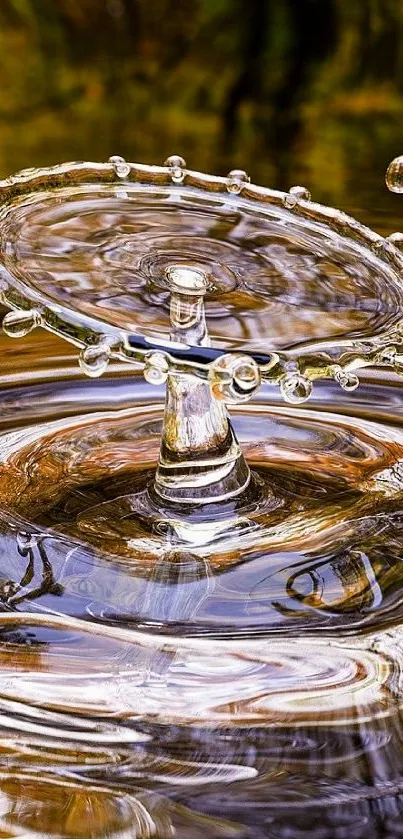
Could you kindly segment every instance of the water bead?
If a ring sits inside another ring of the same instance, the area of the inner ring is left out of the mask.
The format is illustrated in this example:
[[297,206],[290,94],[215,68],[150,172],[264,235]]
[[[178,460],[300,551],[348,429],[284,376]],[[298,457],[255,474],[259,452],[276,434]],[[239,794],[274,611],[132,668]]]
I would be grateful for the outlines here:
[[302,200],[311,201],[311,194],[309,190],[305,187],[301,186],[294,186],[290,188],[289,193],[297,198],[297,200]]
[[283,379],[280,384],[280,390],[282,395],[286,402],[293,404],[300,404],[308,400],[312,392],[312,382],[301,374],[299,373],[292,373]]
[[390,243],[395,247],[402,251],[403,251],[403,233],[397,232],[395,232],[387,237],[386,241]]
[[227,191],[232,194],[239,194],[245,186],[250,183],[250,177],[244,170],[234,169],[229,172],[228,177],[227,187]]
[[398,157],[397,157],[389,164],[385,178],[387,187],[391,192],[398,193],[403,193],[403,155]]
[[238,390],[242,393],[248,394],[255,393],[261,382],[260,370],[254,359],[245,356],[236,359],[233,365],[233,374],[234,384]]
[[41,315],[38,310],[32,309],[34,310],[12,310],[5,315],[2,322],[3,331],[7,336],[17,338],[26,336],[35,328],[41,324]]
[[165,160],[164,165],[170,170],[171,178],[173,183],[178,184],[182,183],[185,177],[186,163],[183,157],[176,155],[172,155]]
[[340,386],[344,390],[347,392],[351,392],[357,389],[359,385],[359,380],[358,376],[354,373],[346,371],[340,368],[340,369],[336,371],[334,376],[335,380]]
[[289,191],[284,197],[283,202],[287,208],[292,209],[300,200],[311,201],[311,195],[310,191],[306,188],[302,186],[292,186]]
[[209,373],[209,380],[213,396],[219,400],[234,404],[247,402],[256,394],[261,384],[261,373],[259,367],[253,358],[242,354],[230,353],[219,357],[211,366]]
[[84,374],[92,378],[96,378],[102,375],[106,370],[109,363],[111,351],[109,344],[101,341],[100,343],[87,346],[80,354],[79,359],[79,365]]
[[119,178],[123,179],[127,178],[130,172],[131,168],[130,164],[121,156],[114,155],[109,158],[109,163],[113,166],[115,173]]
[[169,371],[169,363],[166,354],[156,351],[147,356],[143,373],[144,377],[148,383],[156,386],[163,385],[167,379]]

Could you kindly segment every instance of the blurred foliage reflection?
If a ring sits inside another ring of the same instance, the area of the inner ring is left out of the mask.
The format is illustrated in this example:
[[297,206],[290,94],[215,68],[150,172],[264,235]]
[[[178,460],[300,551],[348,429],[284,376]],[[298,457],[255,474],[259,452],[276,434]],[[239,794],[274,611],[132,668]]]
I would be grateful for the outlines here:
[[381,180],[388,161],[403,150],[403,5],[400,0],[195,0],[56,0],[3,0],[0,10],[0,171],[4,175],[18,168],[76,158],[106,159],[113,152],[149,162],[160,162],[172,151],[183,153],[192,166],[222,173],[236,165],[249,169],[254,180],[281,186],[304,180],[318,199],[353,207],[398,210],[397,199],[387,195]]

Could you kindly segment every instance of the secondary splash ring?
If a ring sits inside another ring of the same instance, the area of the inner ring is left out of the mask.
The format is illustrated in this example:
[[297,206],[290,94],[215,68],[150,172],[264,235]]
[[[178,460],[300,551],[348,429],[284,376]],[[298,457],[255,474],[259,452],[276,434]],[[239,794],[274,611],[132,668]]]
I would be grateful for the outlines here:
[[[228,349],[250,353],[259,366],[263,384],[279,385],[286,401],[300,403],[309,398],[314,380],[333,379],[345,390],[353,390],[358,384],[357,371],[368,366],[389,367],[399,373],[403,368],[403,337],[401,323],[403,256],[394,235],[386,239],[340,211],[314,203],[306,189],[294,187],[287,193],[253,185],[245,173],[235,170],[225,179],[188,170],[183,160],[175,156],[168,159],[163,167],[134,164],[114,156],[106,163],[67,163],[45,169],[28,169],[0,182],[0,223],[4,232],[18,225],[18,211],[24,202],[34,206],[39,197],[47,197],[54,204],[62,202],[67,190],[74,188],[76,195],[93,195],[98,187],[109,191],[109,198],[133,200],[141,194],[151,201],[180,202],[186,214],[196,203],[199,221],[210,204],[220,209],[222,223],[236,213],[246,213],[262,222],[269,217],[276,220],[278,235],[290,227],[306,231],[305,253],[309,253],[310,241],[308,234],[319,236],[324,248],[330,241],[333,248],[345,248],[358,261],[383,277],[383,284],[374,291],[374,299],[385,302],[387,313],[378,329],[372,329],[369,336],[358,329],[346,337],[315,334],[314,340],[301,341],[282,350],[274,346],[261,354],[257,337],[251,350],[235,341],[225,348],[181,346],[147,327],[136,331],[115,324],[105,308],[99,307],[95,317],[65,304],[65,297],[43,291],[47,277],[43,273],[39,287],[26,278],[26,269],[16,270],[7,252],[7,236],[3,234],[1,281],[1,299],[12,311],[5,316],[4,327],[8,334],[20,337],[39,325],[59,335],[81,349],[84,354],[83,371],[90,375],[102,375],[111,359],[144,365],[152,351],[163,353],[170,371],[192,375],[211,382],[211,367]],[[219,265],[212,277],[210,291],[220,307],[222,299],[238,285],[228,266]],[[337,314],[337,292],[325,290],[336,282],[334,269],[318,250],[322,274],[313,276],[315,293],[335,295],[335,309]],[[243,284],[249,295],[251,289],[262,300],[262,283],[246,277]],[[281,243],[275,241],[271,253],[272,266],[282,257]],[[155,274],[155,262],[152,254],[145,262]],[[155,310],[156,301],[151,294],[148,304]],[[304,299],[297,301],[296,308],[303,308]],[[261,344],[266,350],[268,342],[264,335]],[[281,301],[281,287],[274,299]],[[149,281],[159,286],[155,276]],[[322,283],[323,271],[329,276]],[[26,254],[20,255],[23,267]],[[257,240],[258,250],[265,247]],[[229,315],[224,305],[223,316]],[[241,305],[248,305],[248,296]]]

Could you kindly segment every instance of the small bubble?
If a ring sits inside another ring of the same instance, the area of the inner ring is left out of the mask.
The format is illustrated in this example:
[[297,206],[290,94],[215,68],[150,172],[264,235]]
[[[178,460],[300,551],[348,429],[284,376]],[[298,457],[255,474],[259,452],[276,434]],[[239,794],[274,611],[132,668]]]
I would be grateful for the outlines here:
[[123,179],[127,178],[130,172],[131,168],[130,164],[121,156],[114,155],[109,158],[109,162],[113,167],[116,174],[119,178]]
[[146,359],[144,370],[144,377],[148,383],[157,386],[164,384],[167,379],[169,371],[169,364],[166,355],[163,353],[157,351],[151,353]]
[[248,174],[243,170],[236,169],[230,171],[228,175],[227,191],[232,194],[239,194],[245,186],[250,183],[250,178]]
[[4,316],[2,324],[3,330],[6,335],[17,338],[26,336],[36,327],[40,325],[41,321],[40,313],[36,310],[14,310],[9,312]]
[[79,357],[79,365],[84,374],[90,377],[95,378],[101,376],[106,370],[109,363],[111,350],[109,344],[101,341],[100,343],[87,346],[81,353]]
[[403,193],[403,155],[392,160],[388,167],[385,178],[387,187],[391,192],[398,193]]
[[300,404],[306,401],[310,396],[312,392],[312,382],[308,379],[299,373],[294,373],[287,376],[280,382],[280,390],[284,399],[289,403],[296,404]]
[[165,160],[164,165],[170,170],[171,178],[174,184],[178,184],[182,183],[185,177],[186,163],[183,157],[176,155],[172,155]]
[[344,391],[351,392],[356,390],[359,385],[359,380],[357,375],[353,373],[345,371],[341,368],[336,371],[334,376],[335,380],[340,386]]

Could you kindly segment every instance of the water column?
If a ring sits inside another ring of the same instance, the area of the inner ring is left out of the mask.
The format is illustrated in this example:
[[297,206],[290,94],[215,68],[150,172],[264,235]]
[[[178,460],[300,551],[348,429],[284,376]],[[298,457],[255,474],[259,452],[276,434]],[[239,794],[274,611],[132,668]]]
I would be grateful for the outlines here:
[[[161,498],[174,502],[199,505],[231,499],[246,489],[251,479],[250,470],[243,456],[227,412],[220,387],[189,374],[168,372],[166,399],[160,455],[155,481],[155,491]],[[201,270],[185,266],[173,266],[166,271],[171,293],[170,308],[171,340],[182,345],[209,346],[209,340],[205,318],[204,297],[208,289],[208,277]],[[247,358],[235,371],[241,385],[246,391],[251,382]],[[222,370],[223,376],[233,379],[235,370]],[[233,356],[235,366],[240,356]]]

